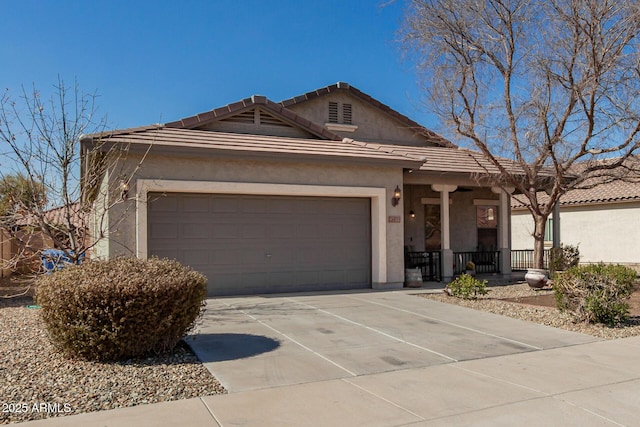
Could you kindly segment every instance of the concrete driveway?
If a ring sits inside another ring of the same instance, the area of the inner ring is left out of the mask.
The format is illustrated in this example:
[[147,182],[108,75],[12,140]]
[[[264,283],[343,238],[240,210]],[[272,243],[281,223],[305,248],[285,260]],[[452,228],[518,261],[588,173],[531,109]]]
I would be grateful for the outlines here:
[[441,304],[398,291],[219,299],[210,301],[204,325],[191,344],[209,369],[221,380],[231,393],[29,422],[24,426],[63,427],[242,426],[365,426],[369,427],[468,426],[636,426],[640,404],[640,337],[607,341],[454,306]]
[[189,341],[197,356],[231,393],[252,390],[346,378],[519,353],[531,352],[598,341],[592,337],[420,298],[406,291],[384,292],[363,292],[240,297],[209,300],[205,317],[197,335]]

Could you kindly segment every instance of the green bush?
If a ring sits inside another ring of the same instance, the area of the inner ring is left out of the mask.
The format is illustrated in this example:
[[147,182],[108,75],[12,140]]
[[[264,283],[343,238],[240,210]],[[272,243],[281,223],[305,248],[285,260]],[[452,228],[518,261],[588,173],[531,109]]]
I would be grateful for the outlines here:
[[485,295],[489,292],[486,288],[487,280],[480,281],[468,274],[464,273],[451,282],[447,286],[453,296],[465,299],[476,299],[478,294]]
[[74,265],[42,277],[37,286],[37,303],[43,307],[41,312],[45,327],[53,345],[67,357],[105,361],[120,360],[171,350],[193,326],[203,311],[206,294],[206,277],[175,261],[155,258],[144,260],[123,257],[105,261],[90,261],[78,266]]
[[611,326],[627,321],[629,313],[629,306],[626,301],[633,291],[633,286],[637,279],[637,274],[633,269],[619,265],[614,265],[596,264],[598,265],[576,266],[556,276],[554,283],[555,298],[559,309],[572,312],[577,321],[603,323]]
[[568,245],[561,245],[560,248],[551,248],[549,260],[549,269],[552,276],[554,276],[557,271],[563,271],[578,265],[580,257],[578,246]]

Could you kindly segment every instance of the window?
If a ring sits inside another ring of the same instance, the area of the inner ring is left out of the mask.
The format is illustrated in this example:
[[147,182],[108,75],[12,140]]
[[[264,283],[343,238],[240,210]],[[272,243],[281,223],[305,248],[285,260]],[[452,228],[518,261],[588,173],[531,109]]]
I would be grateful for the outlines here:
[[498,211],[497,206],[476,206],[477,238],[477,251],[493,251],[497,249],[498,245],[497,233],[498,223]]
[[547,242],[552,242],[553,240],[553,218],[548,216],[545,228],[544,241]]

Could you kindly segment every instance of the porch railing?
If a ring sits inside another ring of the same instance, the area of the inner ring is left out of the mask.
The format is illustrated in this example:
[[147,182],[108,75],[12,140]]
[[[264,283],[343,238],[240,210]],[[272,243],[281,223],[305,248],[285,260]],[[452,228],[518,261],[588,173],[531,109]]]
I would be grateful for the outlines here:
[[476,273],[500,273],[500,251],[472,251],[470,252],[453,252],[454,258],[454,274],[460,274],[465,272],[466,264],[470,261],[474,262]]
[[[513,271],[525,271],[529,268],[533,268],[534,264],[533,258],[534,250],[533,249],[529,250],[511,250],[511,263]],[[548,269],[549,264],[550,250],[544,250],[543,259],[543,268]]]
[[421,268],[422,277],[424,281],[442,281],[441,268],[441,256],[440,251],[422,251],[420,252],[406,252],[405,265],[406,268]]

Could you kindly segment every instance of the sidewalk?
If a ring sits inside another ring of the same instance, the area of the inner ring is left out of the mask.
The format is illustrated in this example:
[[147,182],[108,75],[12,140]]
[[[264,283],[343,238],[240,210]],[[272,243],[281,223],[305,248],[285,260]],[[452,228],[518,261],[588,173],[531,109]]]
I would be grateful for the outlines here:
[[640,408],[640,336],[612,341],[603,341],[567,347],[411,369],[311,383],[293,385],[178,401],[22,423],[25,427],[86,426],[255,426],[391,426],[538,425],[588,426],[637,425]]

